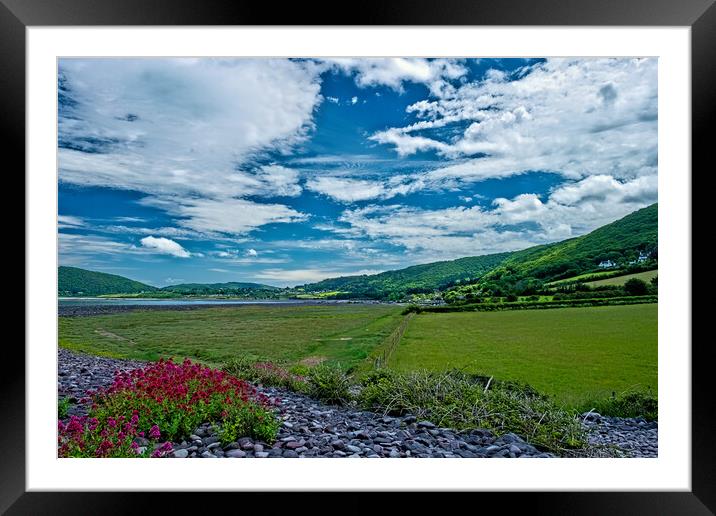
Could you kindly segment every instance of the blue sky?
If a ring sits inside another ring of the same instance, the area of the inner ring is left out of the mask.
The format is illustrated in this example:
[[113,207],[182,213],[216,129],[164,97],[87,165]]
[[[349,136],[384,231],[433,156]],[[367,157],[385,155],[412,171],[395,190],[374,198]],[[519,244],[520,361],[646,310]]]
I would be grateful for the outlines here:
[[287,287],[333,276],[372,273],[421,263],[518,249],[580,235],[657,201],[657,59],[493,59],[351,58],[326,60],[174,59],[61,59],[58,80],[58,223],[60,264],[118,274],[159,286],[183,282],[251,281]]

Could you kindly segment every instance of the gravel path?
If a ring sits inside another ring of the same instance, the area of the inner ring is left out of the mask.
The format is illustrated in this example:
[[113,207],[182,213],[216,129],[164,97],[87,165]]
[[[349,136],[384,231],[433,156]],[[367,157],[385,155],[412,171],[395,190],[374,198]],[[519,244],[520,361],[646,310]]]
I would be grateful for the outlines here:
[[[429,421],[418,421],[413,416],[391,417],[349,408],[330,406],[303,395],[273,388],[259,388],[270,398],[276,400],[283,422],[276,441],[273,445],[245,438],[222,448],[217,436],[207,424],[200,426],[188,440],[174,445],[175,457],[257,457],[365,457],[369,458],[390,457],[440,457],[444,458],[475,457],[554,457],[535,448],[513,433],[497,437],[485,429],[462,432],[437,427]],[[58,392],[60,397],[70,396],[79,400],[87,389],[96,389],[110,384],[115,371],[141,367],[144,362],[112,359],[78,354],[60,348],[58,355]],[[590,429],[590,442],[596,445],[618,445],[626,456],[656,456],[657,431],[656,423],[603,417],[592,414],[583,423]],[[69,414],[84,415],[84,407],[74,404]]]

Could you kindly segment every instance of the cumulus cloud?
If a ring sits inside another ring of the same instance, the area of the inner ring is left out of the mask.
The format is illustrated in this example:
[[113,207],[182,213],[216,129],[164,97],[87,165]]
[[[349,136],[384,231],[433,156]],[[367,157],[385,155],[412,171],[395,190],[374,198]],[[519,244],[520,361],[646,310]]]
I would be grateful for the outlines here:
[[246,251],[246,255],[250,257],[254,257],[258,256],[258,252],[254,249],[252,248]]
[[490,206],[458,206],[434,210],[402,205],[376,205],[344,210],[339,220],[342,225],[324,226],[320,229],[357,239],[365,238],[401,247],[410,252],[411,258],[430,261],[482,254],[515,250],[564,239],[586,233],[657,201],[657,180],[655,176],[638,177],[629,181],[621,181],[609,176],[591,176],[581,180],[562,184],[555,188],[544,201],[537,194],[521,194],[511,198],[495,198]]
[[[406,108],[419,119],[403,127],[392,127],[373,134],[370,138],[378,143],[391,145],[400,157],[430,150],[449,158],[477,156],[469,161],[438,168],[425,176],[426,184],[438,184],[448,178],[468,182],[534,171],[556,172],[568,178],[607,174],[621,180],[657,173],[657,60],[652,58],[638,59],[620,58],[616,59],[552,59],[525,68],[508,77],[504,72],[488,74],[484,80],[443,89],[433,100],[423,100]],[[438,138],[425,132],[436,128],[453,126],[459,122],[467,125],[457,137]]]
[[98,186],[139,191],[158,198],[176,197],[220,200],[251,195],[292,197],[301,194],[298,173],[280,165],[267,165],[251,169],[250,158],[258,152],[288,153],[293,147],[305,141],[313,126],[312,114],[321,101],[319,71],[307,62],[261,59],[61,59],[60,66],[59,153],[59,181],[86,186]]
[[403,82],[410,82],[426,84],[433,92],[439,92],[445,85],[447,80],[455,80],[467,74],[467,68],[458,60],[450,59],[398,58],[337,58],[322,60],[337,69],[349,74],[355,74],[356,84],[362,87],[375,86],[387,86],[399,92],[403,92]]
[[157,237],[149,236],[141,239],[141,245],[146,248],[155,251],[160,254],[165,254],[186,259],[192,255],[179,244],[173,240],[162,237]]

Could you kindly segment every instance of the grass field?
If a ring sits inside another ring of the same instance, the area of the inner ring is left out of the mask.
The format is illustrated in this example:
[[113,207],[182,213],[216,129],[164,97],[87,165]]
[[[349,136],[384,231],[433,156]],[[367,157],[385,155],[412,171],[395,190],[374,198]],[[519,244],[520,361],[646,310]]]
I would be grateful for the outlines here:
[[489,375],[501,379],[522,381],[572,407],[583,404],[586,400],[603,398],[630,388],[646,390],[650,386],[652,394],[657,394],[657,304],[494,312],[422,313],[412,319],[403,338],[387,364],[397,370],[462,368],[467,371]]
[[570,283],[586,279],[598,278],[602,276],[609,276],[620,273],[619,271],[611,270],[606,271],[590,272],[567,278],[547,283],[544,285],[549,287],[556,286],[563,284]]
[[59,318],[59,345],[77,351],[123,358],[154,359],[172,356],[181,359],[187,356],[215,366],[238,355],[251,355],[275,361],[295,362],[308,358],[337,362],[344,366],[354,365],[362,360],[395,329],[401,320],[400,307],[381,305],[334,305],[330,306],[249,306],[178,311],[140,311],[101,316]]
[[648,271],[610,278],[596,281],[587,282],[584,284],[592,286],[615,285],[622,285],[630,279],[635,278],[640,279],[648,283],[652,280],[651,279],[658,276],[658,270],[651,270],[653,271]]

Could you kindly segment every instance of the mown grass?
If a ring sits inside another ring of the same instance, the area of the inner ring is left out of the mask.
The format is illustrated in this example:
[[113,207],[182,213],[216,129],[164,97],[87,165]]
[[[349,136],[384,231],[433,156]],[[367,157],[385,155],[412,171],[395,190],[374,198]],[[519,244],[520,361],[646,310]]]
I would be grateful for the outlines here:
[[525,382],[568,407],[579,407],[590,401],[609,398],[612,394],[630,390],[657,392],[657,304],[492,312],[424,313],[414,317],[387,365],[392,369],[405,372],[421,369],[440,371],[454,368],[507,380]]
[[248,306],[199,309],[187,311],[140,311],[102,316],[59,318],[59,345],[72,350],[106,356],[152,360],[162,357],[191,358],[210,365],[217,365],[238,356],[250,356],[280,362],[296,362],[308,357],[316,357],[329,363],[340,363],[342,367],[351,367],[367,357],[375,346],[394,330],[402,318],[399,307],[380,305],[332,305],[328,306]]
[[628,280],[633,278],[640,279],[648,283],[654,278],[658,276],[658,270],[653,270],[651,271],[647,271],[604,279],[595,281],[585,282],[585,284],[593,287],[606,285],[617,286],[624,285]]

